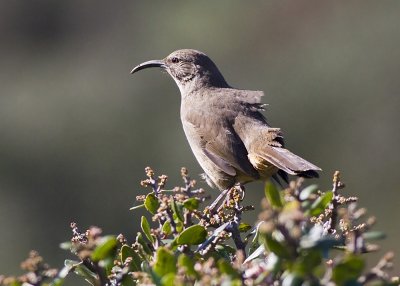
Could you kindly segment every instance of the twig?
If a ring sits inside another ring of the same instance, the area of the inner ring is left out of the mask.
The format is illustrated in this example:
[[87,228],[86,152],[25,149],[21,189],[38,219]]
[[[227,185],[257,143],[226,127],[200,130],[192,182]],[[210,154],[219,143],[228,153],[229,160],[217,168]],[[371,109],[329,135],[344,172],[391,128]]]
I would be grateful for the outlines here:
[[338,214],[337,210],[339,203],[338,204],[339,198],[338,190],[341,186],[340,177],[340,173],[339,171],[335,171],[333,178],[333,187],[332,191],[333,193],[333,197],[331,203],[330,203],[328,208],[331,212],[330,218],[328,223],[324,232],[334,234],[336,231],[336,227]]

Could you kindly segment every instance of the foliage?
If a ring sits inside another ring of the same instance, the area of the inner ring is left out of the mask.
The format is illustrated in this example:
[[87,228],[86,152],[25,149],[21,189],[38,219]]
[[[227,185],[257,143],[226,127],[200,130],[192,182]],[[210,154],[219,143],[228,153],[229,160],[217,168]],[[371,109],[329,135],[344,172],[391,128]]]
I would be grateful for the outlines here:
[[332,191],[321,192],[316,185],[302,187],[303,180],[292,181],[286,189],[280,190],[271,182],[266,183],[265,194],[259,219],[253,227],[241,219],[243,213],[252,210],[253,206],[242,206],[245,188],[237,186],[228,191],[221,206],[215,203],[203,208],[202,205],[209,197],[203,189],[196,189],[185,168],[181,170],[184,186],[170,190],[166,189],[167,176],[156,177],[152,169],[146,168],[146,179],[140,183],[151,190],[148,194],[137,196],[138,205],[130,209],[145,208],[149,215],[140,219],[141,230],[132,243],[122,235],[105,237],[99,228],[93,227],[84,232],[80,231],[75,223],[71,224],[73,236],[70,242],[64,243],[61,247],[71,250],[78,259],[65,261],[65,267],[60,271],[50,269],[35,251],[21,267],[28,272],[20,277],[1,277],[1,285],[61,285],[68,274],[74,273],[92,285],[243,285],[399,285],[399,278],[390,276],[387,271],[392,267],[393,253],[386,254],[375,267],[367,269],[363,254],[379,249],[376,245],[370,244],[368,240],[384,238],[382,233],[370,230],[375,221],[375,218],[365,218],[366,210],[357,208],[357,197],[344,197],[339,191],[345,186],[340,182],[339,171],[334,174]]

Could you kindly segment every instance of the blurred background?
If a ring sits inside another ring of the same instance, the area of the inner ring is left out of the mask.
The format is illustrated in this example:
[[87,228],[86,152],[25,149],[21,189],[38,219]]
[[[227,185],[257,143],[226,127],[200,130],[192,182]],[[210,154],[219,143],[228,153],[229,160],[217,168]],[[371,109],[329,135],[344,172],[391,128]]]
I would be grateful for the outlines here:
[[[144,168],[149,165],[159,174],[169,174],[169,186],[181,184],[180,167],[186,166],[195,180],[201,171],[186,141],[179,118],[180,92],[171,78],[157,70],[147,70],[131,76],[129,72],[133,66],[149,59],[161,59],[174,50],[182,48],[194,48],[205,52],[217,63],[228,82],[235,87],[265,91],[264,102],[269,104],[266,114],[272,126],[283,128],[288,148],[324,169],[318,183],[323,191],[330,189],[332,173],[339,169],[346,184],[345,194],[358,196],[361,204],[379,219],[376,228],[388,234],[379,256],[389,249],[397,253],[397,270],[400,270],[399,221],[400,217],[398,176],[400,137],[399,126],[400,112],[400,1],[251,1],[220,1],[207,3],[203,1],[121,1],[116,4],[106,1],[50,1],[1,1],[0,9],[0,274],[19,274],[19,264],[32,248],[38,250],[53,267],[62,267],[64,258],[71,256],[59,248],[59,244],[71,237],[69,223],[75,221],[83,231],[93,224],[101,227],[106,234],[124,233],[128,239],[134,240],[141,213],[128,211],[135,203],[135,195],[147,192],[138,184],[144,176]],[[246,200],[257,207],[262,196],[262,183],[249,184]],[[372,262],[378,257],[370,255]]]

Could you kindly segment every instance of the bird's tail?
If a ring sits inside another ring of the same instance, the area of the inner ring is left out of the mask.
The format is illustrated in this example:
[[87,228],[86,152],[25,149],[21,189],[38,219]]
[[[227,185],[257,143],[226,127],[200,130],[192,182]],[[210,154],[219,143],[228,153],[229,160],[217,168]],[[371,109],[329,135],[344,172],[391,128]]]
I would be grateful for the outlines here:
[[250,153],[248,156],[251,162],[255,168],[261,171],[267,166],[273,165],[279,169],[278,173],[286,182],[287,178],[281,171],[286,173],[292,175],[309,178],[318,177],[318,171],[322,171],[319,167],[296,155],[285,148],[266,145],[267,146],[263,146],[262,150],[258,149],[256,154]]

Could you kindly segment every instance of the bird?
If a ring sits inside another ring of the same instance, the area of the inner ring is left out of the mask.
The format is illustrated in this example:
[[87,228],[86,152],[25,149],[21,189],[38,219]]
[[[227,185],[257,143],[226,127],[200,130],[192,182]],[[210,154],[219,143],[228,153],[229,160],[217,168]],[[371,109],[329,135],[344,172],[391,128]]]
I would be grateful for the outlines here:
[[165,70],[175,81],[180,91],[181,97],[180,116],[184,132],[193,153],[199,164],[204,171],[204,178],[211,187],[217,188],[221,191],[228,190],[236,185],[243,185],[252,181],[274,179],[280,183],[279,177],[288,183],[288,175],[310,178],[318,177],[318,173],[322,169],[286,149],[281,129],[269,125],[263,113],[265,105],[261,103],[262,91],[237,89],[229,85],[216,65],[205,53],[192,49],[181,49],[173,52],[163,59],[146,61],[136,66],[131,70],[131,75],[146,68],[156,67]]

